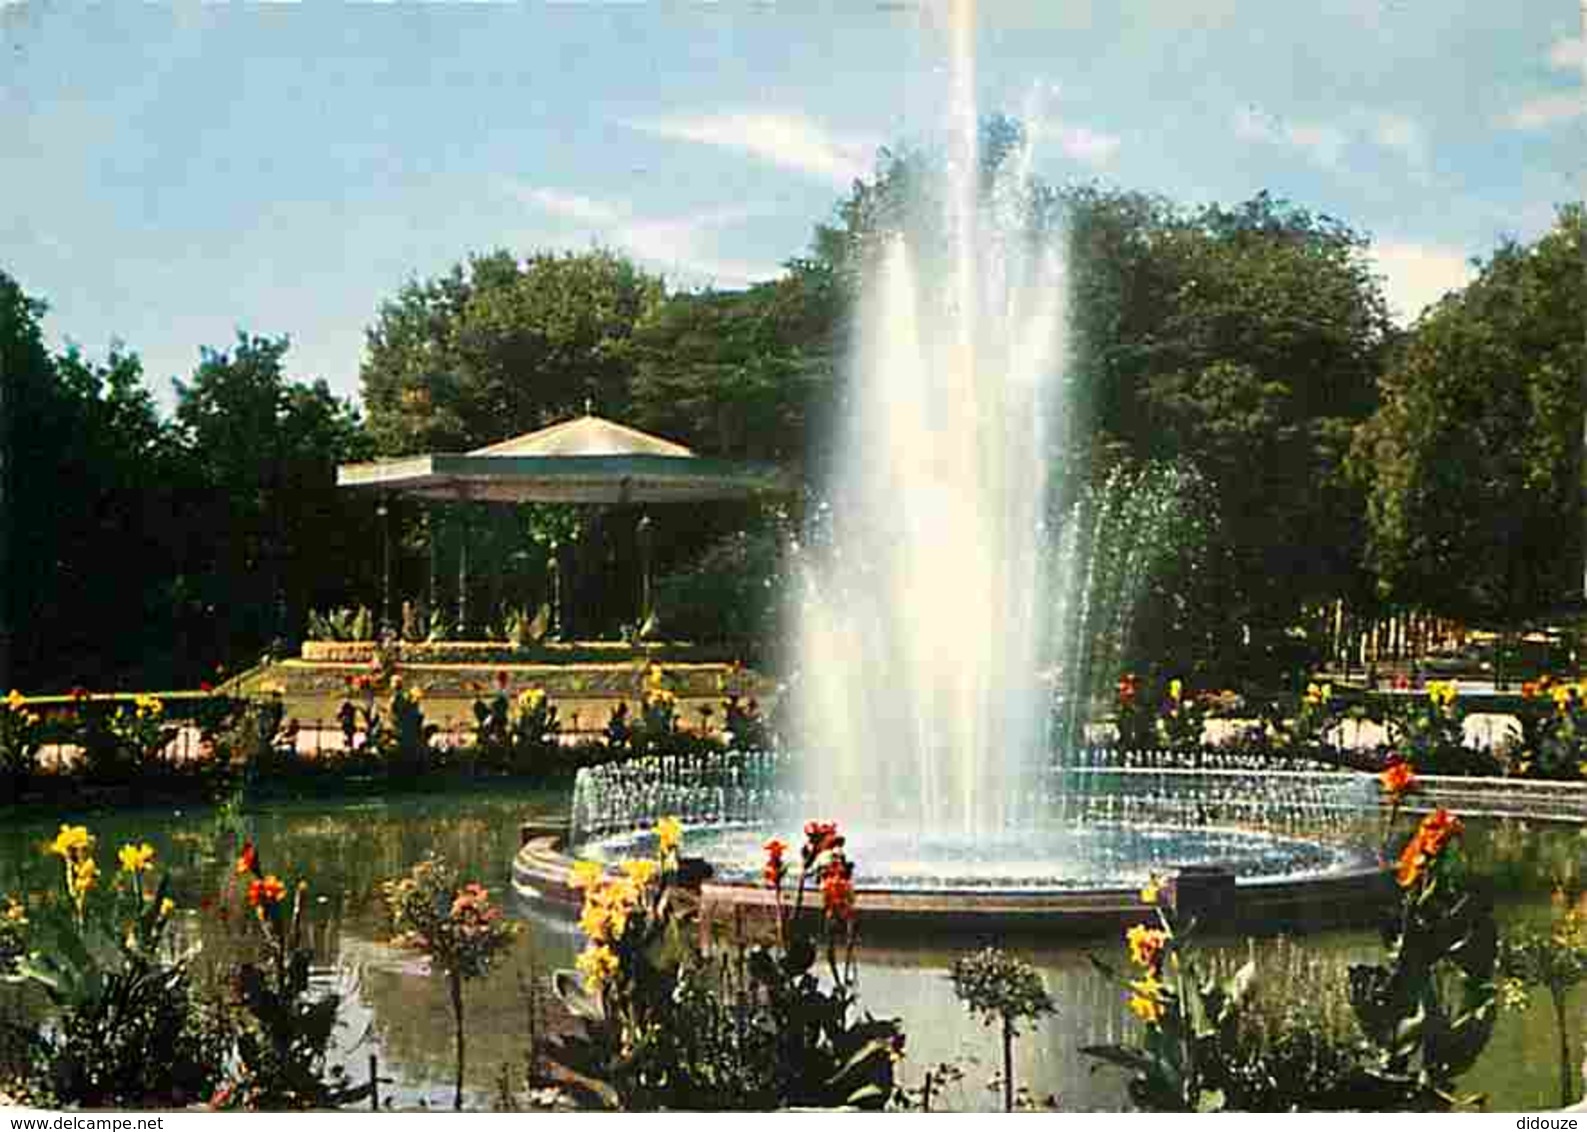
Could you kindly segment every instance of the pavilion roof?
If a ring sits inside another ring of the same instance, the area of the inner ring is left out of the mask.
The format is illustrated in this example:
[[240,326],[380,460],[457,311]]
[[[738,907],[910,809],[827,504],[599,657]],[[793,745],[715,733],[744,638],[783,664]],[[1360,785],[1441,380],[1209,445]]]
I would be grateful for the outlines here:
[[743,463],[697,456],[687,446],[588,414],[464,453],[435,453],[338,467],[338,486],[443,500],[580,503],[675,502],[741,498],[790,490],[784,476],[775,466]]

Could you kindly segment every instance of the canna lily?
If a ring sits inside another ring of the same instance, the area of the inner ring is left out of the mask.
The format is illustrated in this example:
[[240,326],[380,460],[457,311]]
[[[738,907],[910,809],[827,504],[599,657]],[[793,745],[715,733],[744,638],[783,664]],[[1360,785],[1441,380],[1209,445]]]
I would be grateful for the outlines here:
[[587,992],[593,994],[598,993],[602,988],[619,970],[620,964],[616,955],[605,945],[592,944],[579,954],[575,962],[576,969],[584,976],[584,985]]
[[660,819],[655,826],[659,852],[663,855],[673,854],[680,844],[683,828],[681,823],[676,817],[668,816]]
[[12,689],[6,698],[5,702],[8,708],[14,712],[19,711],[27,702],[25,697],[16,689]]
[[1155,1024],[1160,1021],[1165,1011],[1164,997],[1165,987],[1152,974],[1148,973],[1140,979],[1131,981],[1129,985],[1132,992],[1127,1004],[1129,1009],[1135,1016],[1148,1024]]
[[248,903],[259,910],[262,916],[266,907],[280,902],[285,896],[285,887],[278,877],[272,874],[260,879],[256,879],[250,883],[247,896]]
[[641,859],[623,861],[620,867],[625,876],[641,887],[648,885],[654,878],[659,869],[657,862],[651,859]]
[[62,824],[57,837],[48,845],[48,852],[70,859],[74,856],[92,851],[95,839],[83,826],[70,826]]
[[1396,802],[1406,794],[1418,789],[1418,781],[1412,766],[1409,762],[1394,756],[1378,777],[1382,790]]
[[129,844],[123,846],[118,853],[119,864],[122,872],[133,874],[140,873],[149,869],[155,855],[155,849],[146,842],[136,846]]
[[259,868],[257,852],[251,841],[245,841],[235,867],[235,871],[237,875],[259,874]]
[[1138,965],[1154,972],[1160,964],[1169,934],[1163,929],[1150,928],[1144,925],[1136,925],[1127,930],[1126,939],[1132,961]]
[[598,862],[587,860],[578,860],[573,864],[568,880],[568,887],[576,889],[589,889],[598,884],[604,878],[604,869]]

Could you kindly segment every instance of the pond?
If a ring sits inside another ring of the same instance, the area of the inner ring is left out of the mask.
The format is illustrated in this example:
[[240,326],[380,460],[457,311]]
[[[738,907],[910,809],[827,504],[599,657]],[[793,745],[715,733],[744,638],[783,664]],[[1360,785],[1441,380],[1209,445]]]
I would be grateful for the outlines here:
[[[377,1056],[385,1095],[401,1107],[450,1107],[451,1023],[445,988],[410,955],[389,949],[378,885],[436,849],[503,898],[520,821],[565,816],[567,793],[516,787],[450,793],[444,796],[281,803],[230,821],[212,809],[68,813],[12,819],[0,833],[0,892],[57,884],[56,863],[39,852],[61,821],[87,825],[100,839],[102,860],[124,841],[148,840],[171,869],[189,933],[204,941],[203,964],[220,971],[245,936],[218,917],[215,900],[232,881],[231,863],[239,834],[257,842],[267,870],[310,882],[318,953],[346,995],[337,1053],[355,1080],[367,1080],[369,1055]],[[1093,971],[1087,953],[1122,961],[1122,943],[1111,938],[1083,943],[1012,939],[1003,942],[1038,965],[1060,1010],[1018,1042],[1016,1075],[1039,1099],[1053,1094],[1064,1109],[1114,1110],[1127,1107],[1122,1072],[1094,1066],[1078,1049],[1088,1043],[1130,1039],[1136,1031],[1119,991]],[[878,1015],[902,1016],[908,1038],[903,1083],[917,1088],[926,1069],[955,1060],[966,1072],[940,1099],[953,1108],[994,1108],[1000,1099],[986,1086],[1000,1065],[996,1035],[968,1016],[954,997],[946,973],[955,956],[983,941],[958,939],[864,953],[859,971],[863,1005]],[[467,987],[470,1107],[490,1108],[505,1077],[520,1094],[539,986],[550,969],[570,966],[580,942],[570,921],[509,900],[509,907],[529,925],[497,972]],[[1496,877],[1502,923],[1547,923],[1554,884],[1578,882],[1587,841],[1577,827],[1471,822],[1467,844],[1477,869]],[[1501,1015],[1493,1039],[1463,1088],[1487,1093],[1494,1110],[1541,1109],[1557,1102],[1557,1063],[1547,995],[1539,990],[1529,1010]],[[1255,944],[1264,993],[1322,1001],[1342,1022],[1345,967],[1378,954],[1372,933],[1334,932]],[[1225,941],[1215,950],[1231,964],[1245,957],[1245,941]],[[1584,997],[1571,1001],[1572,1024],[1582,1027]]]

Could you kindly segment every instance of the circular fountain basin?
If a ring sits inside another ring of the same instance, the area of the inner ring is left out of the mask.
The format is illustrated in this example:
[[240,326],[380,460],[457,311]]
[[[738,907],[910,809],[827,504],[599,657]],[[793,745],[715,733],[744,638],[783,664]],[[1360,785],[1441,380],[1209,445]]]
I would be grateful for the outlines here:
[[[867,937],[901,937],[915,932],[1084,935],[1115,931],[1148,915],[1139,890],[1150,875],[1173,877],[1188,866],[1220,866],[1234,872],[1233,900],[1213,918],[1177,904],[1172,884],[1166,897],[1182,915],[1195,915],[1208,930],[1262,934],[1375,923],[1395,890],[1390,873],[1369,854],[1348,846],[1233,828],[1192,829],[1088,826],[1080,830],[1005,837],[995,845],[897,836],[850,836],[862,919]],[[725,924],[774,915],[777,900],[759,879],[764,827],[694,827],[685,829],[685,852],[711,862],[714,875],[698,891],[702,919]],[[527,826],[513,869],[514,888],[532,902],[578,905],[583,893],[567,884],[577,858],[610,862],[655,854],[651,834],[612,836],[568,849],[563,831]],[[1062,852],[1076,852],[1078,838],[1089,856],[1084,868],[1061,868]]]
[[[861,891],[1032,893],[1142,886],[1149,878],[1167,876],[1187,866],[1221,866],[1247,883],[1307,879],[1370,868],[1373,859],[1358,848],[1265,831],[1212,827],[1179,828],[1089,823],[1075,828],[1030,829],[983,837],[877,831],[845,826],[856,886]],[[715,878],[726,884],[757,884],[764,859],[763,843],[773,835],[797,846],[799,837],[758,825],[685,828],[686,852],[712,864]],[[578,855],[606,862],[655,855],[655,835],[647,832],[607,837],[581,846]]]

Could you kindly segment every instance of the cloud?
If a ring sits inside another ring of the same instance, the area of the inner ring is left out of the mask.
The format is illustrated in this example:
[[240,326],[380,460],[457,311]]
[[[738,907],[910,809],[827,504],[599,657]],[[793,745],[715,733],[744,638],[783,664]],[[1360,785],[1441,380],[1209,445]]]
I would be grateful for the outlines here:
[[1373,142],[1383,148],[1397,151],[1414,162],[1422,160],[1426,152],[1426,142],[1422,128],[1412,119],[1394,113],[1382,113],[1377,115],[1371,125],[1370,136]]
[[1587,94],[1573,92],[1539,96],[1523,103],[1504,117],[1501,123],[1515,129],[1530,130],[1545,128],[1558,122],[1569,121],[1587,112]]
[[1105,134],[1082,126],[1062,127],[1057,134],[1059,146],[1066,155],[1082,163],[1094,166],[1108,165],[1121,143],[1119,136]]
[[1557,69],[1572,69],[1587,66],[1587,36],[1560,39],[1549,46],[1548,59],[1550,66]]
[[1384,280],[1385,292],[1392,312],[1401,324],[1409,324],[1426,308],[1448,292],[1462,287],[1472,279],[1475,273],[1463,251],[1453,247],[1408,241],[1386,241],[1372,244],[1371,253]]
[[1344,130],[1331,124],[1290,122],[1248,106],[1239,108],[1235,112],[1233,126],[1236,137],[1242,140],[1266,144],[1286,145],[1301,150],[1319,163],[1329,166],[1336,165],[1348,140]]
[[776,276],[778,269],[774,266],[720,257],[714,251],[713,231],[736,224],[754,215],[755,210],[745,206],[708,210],[679,217],[649,218],[635,216],[630,202],[602,200],[548,186],[529,186],[509,182],[506,189],[519,200],[558,219],[570,222],[575,228],[662,271],[718,286],[743,286]]
[[827,181],[843,189],[872,172],[877,142],[867,138],[837,136],[803,114],[774,112],[738,112],[724,114],[627,121],[622,124],[638,131],[660,137],[740,151],[780,167]]

